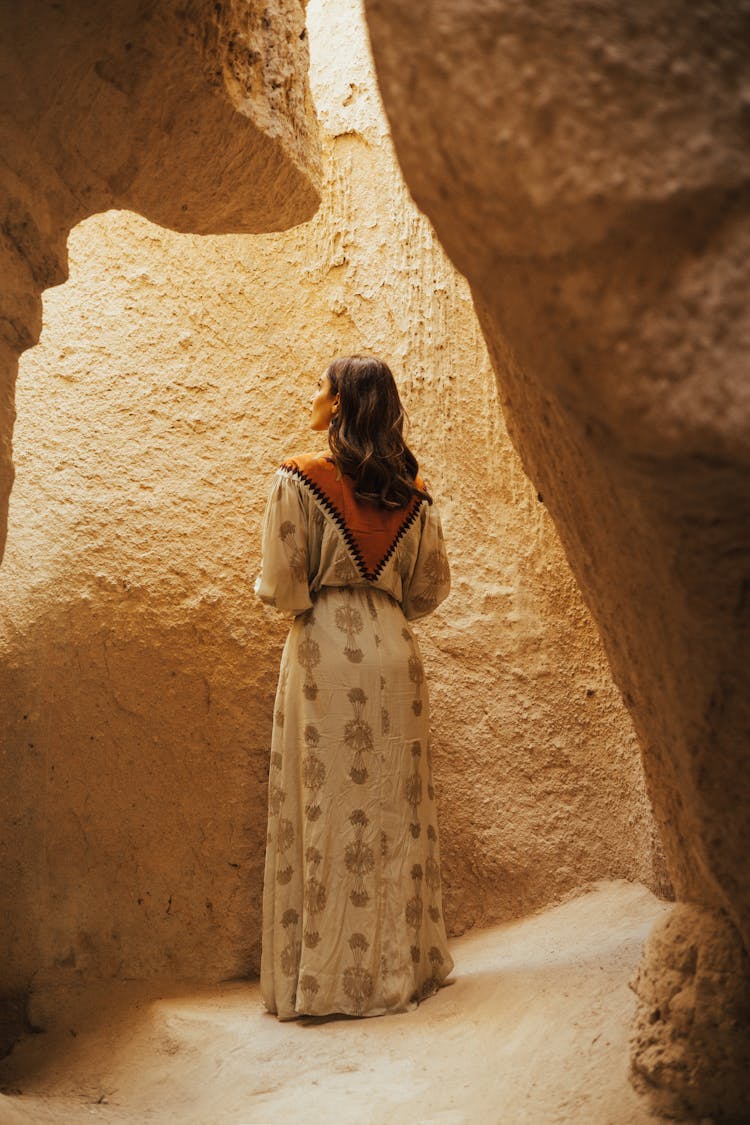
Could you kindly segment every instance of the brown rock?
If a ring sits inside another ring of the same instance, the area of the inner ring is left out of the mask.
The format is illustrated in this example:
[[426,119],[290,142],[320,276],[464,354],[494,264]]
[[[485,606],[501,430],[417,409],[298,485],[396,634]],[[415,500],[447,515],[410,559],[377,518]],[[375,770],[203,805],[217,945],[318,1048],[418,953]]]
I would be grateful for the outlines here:
[[654,1111],[694,1118],[712,1115],[722,1106],[722,1119],[741,1123],[750,1117],[750,964],[736,928],[721,912],[708,910],[689,904],[680,904],[655,923],[645,945],[643,958],[630,984],[639,999],[631,1037],[632,1071],[635,1086],[648,1096]]
[[750,881],[748,877],[750,772],[750,394],[744,372],[750,327],[747,264],[750,254],[747,72],[750,10],[747,3],[568,5],[552,0],[529,6],[498,0],[400,4],[395,0],[366,0],[380,84],[406,181],[450,255],[472,284],[511,435],[559,531],[568,558],[601,633],[610,663],[639,735],[647,784],[678,896],[727,913],[750,945]]

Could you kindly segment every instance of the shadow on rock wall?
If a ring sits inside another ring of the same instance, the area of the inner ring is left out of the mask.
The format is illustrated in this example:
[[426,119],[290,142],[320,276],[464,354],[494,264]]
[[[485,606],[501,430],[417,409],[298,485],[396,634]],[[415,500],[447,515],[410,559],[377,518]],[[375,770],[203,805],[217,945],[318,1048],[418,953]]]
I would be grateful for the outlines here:
[[[750,167],[746,83],[749,38],[747,4],[659,2],[519,5],[511,0],[416,2],[365,0],[378,75],[405,179],[454,262],[470,281],[494,363],[508,427],[530,477],[541,491],[598,628],[639,737],[647,786],[676,894],[693,907],[656,937],[643,963],[633,1067],[659,1093],[658,1108],[733,1120],[748,1120],[747,1056],[750,1049],[750,1011],[745,1007],[734,1025],[723,1016],[750,990],[749,963],[736,950],[750,951],[750,817],[750,702],[746,677],[750,661],[750,401],[747,390]],[[706,1081],[705,1058],[723,1059],[722,1081]],[[707,957],[715,972],[712,995],[700,985]],[[687,982],[672,995],[677,970]]]
[[119,589],[78,590],[76,600],[67,603],[56,590],[13,651],[13,662],[0,666],[0,692],[18,703],[3,734],[4,745],[16,748],[16,770],[4,787],[5,812],[13,827],[4,874],[3,897],[18,920],[9,960],[32,974],[41,964],[59,977],[149,977],[217,979],[254,973],[259,967],[259,936],[268,750],[276,668],[274,653],[253,661],[221,602],[185,604],[176,623],[174,609],[166,620],[154,595],[123,583]]

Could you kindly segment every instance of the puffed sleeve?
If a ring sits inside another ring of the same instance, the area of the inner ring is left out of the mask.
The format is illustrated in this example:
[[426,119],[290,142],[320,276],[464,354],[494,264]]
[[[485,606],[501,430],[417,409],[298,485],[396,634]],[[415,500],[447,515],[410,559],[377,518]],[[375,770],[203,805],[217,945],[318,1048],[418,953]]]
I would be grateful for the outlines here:
[[262,523],[262,555],[261,570],[255,582],[254,590],[264,603],[284,613],[298,614],[312,607],[308,582],[308,554],[307,550],[308,518],[299,486],[294,478],[278,470],[272,482]]
[[420,513],[421,533],[413,570],[404,583],[402,601],[402,609],[407,619],[412,620],[425,616],[433,611],[447,596],[450,590],[450,570],[439,513],[436,505],[425,502]]

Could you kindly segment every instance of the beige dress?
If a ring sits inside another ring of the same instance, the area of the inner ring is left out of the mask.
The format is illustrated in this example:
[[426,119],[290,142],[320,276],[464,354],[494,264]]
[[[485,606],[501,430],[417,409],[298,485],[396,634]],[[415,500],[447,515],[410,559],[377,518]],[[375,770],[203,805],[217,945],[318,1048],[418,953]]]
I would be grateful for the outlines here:
[[263,521],[262,567],[254,588],[265,603],[294,616],[282,655],[274,715],[269,778],[268,832],[264,882],[261,988],[264,1005],[281,1019],[333,1013],[367,1016],[408,1010],[437,989],[453,968],[442,911],[439,839],[431,765],[428,697],[418,642],[408,622],[431,612],[449,593],[450,575],[437,506],[422,500],[376,578],[363,578],[361,557],[340,516],[292,461],[275,473]]

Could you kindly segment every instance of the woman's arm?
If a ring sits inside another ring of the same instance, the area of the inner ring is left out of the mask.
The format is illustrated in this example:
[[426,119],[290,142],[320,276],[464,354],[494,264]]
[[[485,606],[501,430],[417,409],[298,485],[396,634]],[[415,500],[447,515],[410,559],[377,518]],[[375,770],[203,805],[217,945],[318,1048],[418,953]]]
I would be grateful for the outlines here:
[[255,581],[254,590],[264,603],[282,612],[298,614],[312,607],[308,583],[307,535],[308,519],[300,489],[293,477],[277,472],[270,489],[262,524],[262,559],[260,573]]
[[413,620],[428,615],[447,597],[450,590],[450,570],[439,513],[436,505],[424,503],[420,514],[421,528],[420,540],[413,570],[404,584],[402,606],[406,619]]

